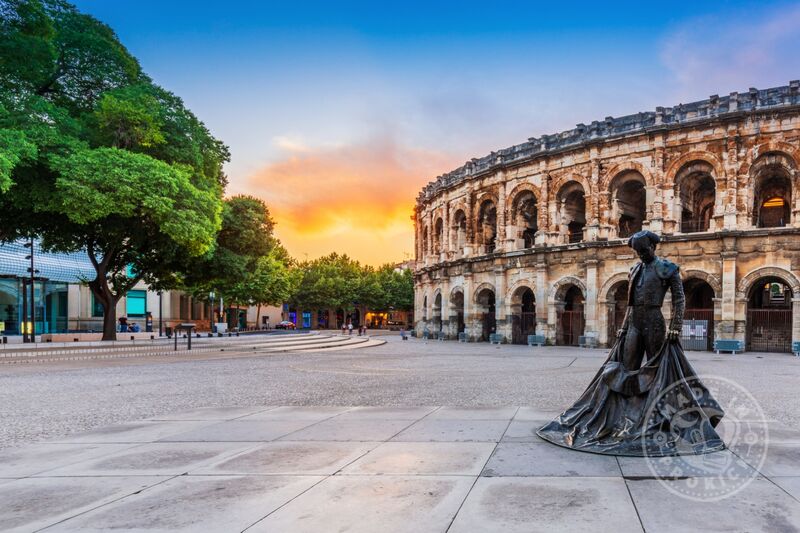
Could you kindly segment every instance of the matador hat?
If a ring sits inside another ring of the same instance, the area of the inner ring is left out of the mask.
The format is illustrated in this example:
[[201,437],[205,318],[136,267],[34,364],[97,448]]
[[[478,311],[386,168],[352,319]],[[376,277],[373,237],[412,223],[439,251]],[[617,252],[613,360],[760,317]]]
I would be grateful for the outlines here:
[[631,236],[627,244],[633,249],[635,242],[645,239],[649,240],[653,246],[657,246],[660,241],[660,236],[653,232],[648,230],[643,230],[645,231],[640,231]]

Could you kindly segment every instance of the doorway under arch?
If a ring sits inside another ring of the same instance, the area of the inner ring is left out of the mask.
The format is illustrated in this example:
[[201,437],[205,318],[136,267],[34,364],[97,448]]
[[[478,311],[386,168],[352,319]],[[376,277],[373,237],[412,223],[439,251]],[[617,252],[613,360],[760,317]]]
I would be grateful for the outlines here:
[[792,344],[792,292],[790,286],[783,280],[777,277],[772,276],[759,279],[754,283],[748,296],[746,331],[746,349],[750,351],[773,352],[791,352]]
[[535,296],[533,291],[528,287],[523,286],[516,290],[512,297],[512,337],[511,342],[515,344],[527,344],[527,335],[534,335],[536,327]]
[[688,350],[713,351],[714,331],[714,304],[713,300],[715,296],[714,289],[705,280],[694,278],[689,278],[683,284],[686,302],[681,340],[683,347]]
[[584,334],[585,319],[584,318],[584,297],[580,288],[575,285],[570,285],[565,292],[563,303],[563,309],[558,312],[557,324],[557,333],[556,344],[567,346],[578,346],[580,337]]
[[481,342],[488,342],[491,334],[496,333],[496,318],[495,295],[494,291],[489,288],[484,288],[477,293],[476,298],[477,311],[481,322],[481,333],[478,340]]

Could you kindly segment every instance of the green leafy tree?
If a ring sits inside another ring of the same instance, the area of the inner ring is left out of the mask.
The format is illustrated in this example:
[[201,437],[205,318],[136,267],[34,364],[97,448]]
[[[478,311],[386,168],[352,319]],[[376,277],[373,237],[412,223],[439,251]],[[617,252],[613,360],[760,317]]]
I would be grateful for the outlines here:
[[104,340],[115,340],[117,300],[142,279],[157,290],[176,286],[187,266],[187,258],[200,256],[212,249],[221,222],[222,196],[226,180],[221,165],[230,158],[227,150],[183,104],[179,98],[152,83],[109,27],[60,0],[7,0],[0,3],[0,226],[0,239],[7,240],[38,235],[46,248],[63,251],[85,251],[95,268],[96,278],[87,282],[95,298],[104,308]]

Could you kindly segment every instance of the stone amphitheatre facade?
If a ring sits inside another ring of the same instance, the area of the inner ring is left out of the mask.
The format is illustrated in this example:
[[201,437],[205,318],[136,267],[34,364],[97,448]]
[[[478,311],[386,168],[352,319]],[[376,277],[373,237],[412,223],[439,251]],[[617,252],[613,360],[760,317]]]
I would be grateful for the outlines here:
[[751,351],[791,351],[791,341],[800,339],[800,82],[794,80],[788,86],[743,92],[618,118],[610,117],[557,134],[544,136],[473,160],[428,184],[418,195],[416,209],[415,331],[452,339],[462,332],[468,341],[488,340],[493,332],[504,342],[525,343],[529,334],[543,335],[549,344],[575,344],[587,338],[607,346],[624,314],[628,270],[637,261],[625,238],[643,228],[663,235],[658,253],[680,264],[687,296],[687,317],[683,341],[689,348],[709,349],[714,338],[743,340]]

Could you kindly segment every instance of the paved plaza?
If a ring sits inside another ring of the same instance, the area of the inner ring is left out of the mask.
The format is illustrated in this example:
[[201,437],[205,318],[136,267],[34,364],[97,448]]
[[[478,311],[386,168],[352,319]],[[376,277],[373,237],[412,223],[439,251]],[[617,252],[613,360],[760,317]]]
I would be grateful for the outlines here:
[[[689,359],[702,376],[719,376],[742,385],[763,406],[762,434],[768,443],[765,457],[750,457],[740,444],[720,453],[694,457],[680,464],[587,454],[559,448],[536,437],[535,430],[576,399],[601,364],[605,351],[547,347],[499,346],[386,338],[387,344],[360,349],[251,354],[232,349],[186,354],[0,365],[4,449],[0,449],[0,530],[25,531],[115,530],[268,531],[706,531],[800,531],[800,440],[795,411],[800,358],[775,354],[720,355],[689,352]],[[728,443],[736,441],[736,426],[726,421],[720,431]],[[720,500],[713,491],[728,485],[737,487]]]

